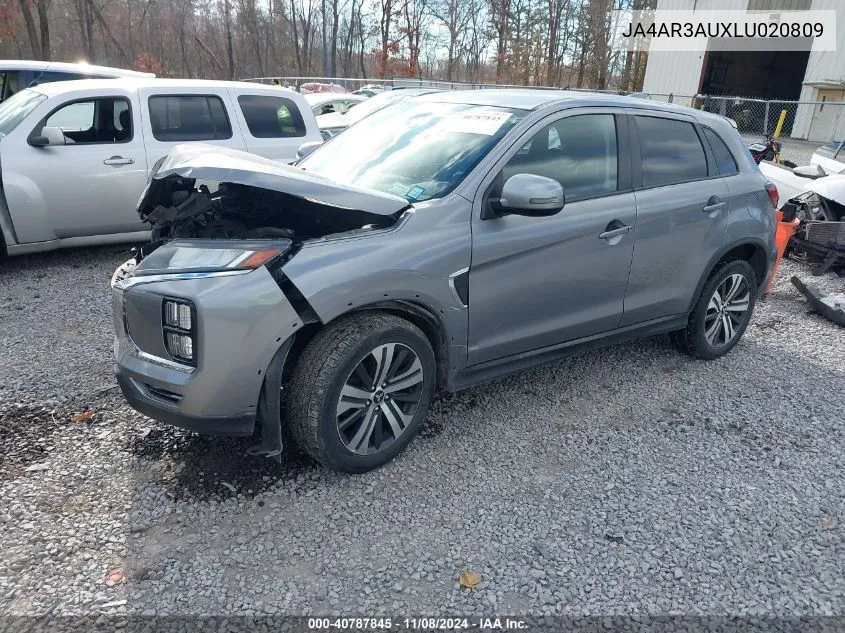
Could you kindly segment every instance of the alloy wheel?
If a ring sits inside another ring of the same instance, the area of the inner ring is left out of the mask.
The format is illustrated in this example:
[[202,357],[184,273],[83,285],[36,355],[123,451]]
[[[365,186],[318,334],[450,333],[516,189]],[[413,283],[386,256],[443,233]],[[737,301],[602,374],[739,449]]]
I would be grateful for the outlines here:
[[747,316],[750,300],[750,286],[746,277],[735,273],[725,278],[722,283],[718,285],[708,304],[704,322],[704,332],[707,342],[714,347],[720,347],[726,345],[734,339]]
[[406,430],[414,418],[424,393],[424,375],[422,363],[417,355],[409,346],[399,343],[389,343],[378,346],[361,359],[343,384],[336,408],[336,423],[339,436],[345,447],[351,452],[364,455],[378,453],[397,440]]

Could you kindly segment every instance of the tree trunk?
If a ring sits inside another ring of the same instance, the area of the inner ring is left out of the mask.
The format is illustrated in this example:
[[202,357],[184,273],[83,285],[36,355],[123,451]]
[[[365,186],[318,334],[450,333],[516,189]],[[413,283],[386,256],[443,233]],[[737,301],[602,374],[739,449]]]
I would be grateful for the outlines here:
[[330,70],[331,76],[337,76],[337,45],[339,26],[339,15],[338,0],[332,0],[332,17],[331,38],[330,63]]
[[19,0],[32,52],[33,58],[42,59],[42,50],[41,45],[31,9],[28,0]]
[[109,25],[97,7],[92,2],[88,5],[93,12],[94,16],[101,25],[104,32],[120,55],[124,63],[128,62],[127,54],[120,43],[113,34]]
[[235,76],[235,66],[231,20],[231,12],[229,0],[223,0],[224,4],[224,15],[226,35],[226,45],[228,68],[228,79],[233,80]]
[[41,60],[48,61],[52,60],[50,34],[48,13],[50,4],[50,0],[38,0],[36,6],[37,11],[39,18],[41,53]]
[[328,54],[329,48],[327,40],[327,31],[326,18],[327,14],[326,9],[326,0],[321,0],[321,35],[322,57],[323,64],[322,65],[322,72],[325,77],[331,76],[328,60]]

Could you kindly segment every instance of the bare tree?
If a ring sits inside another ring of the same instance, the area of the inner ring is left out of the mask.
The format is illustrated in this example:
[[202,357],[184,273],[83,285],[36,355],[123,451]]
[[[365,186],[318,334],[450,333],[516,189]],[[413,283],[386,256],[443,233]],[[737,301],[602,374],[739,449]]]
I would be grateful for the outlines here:
[[[611,9],[655,6],[656,0],[0,0],[0,56],[69,60],[84,58],[90,62],[141,68],[165,76],[230,78],[321,74],[335,76],[388,78],[396,74],[458,82],[542,84],[578,87],[640,89],[648,55],[638,51],[614,51],[610,39],[615,29],[609,18]],[[69,24],[69,29],[50,29],[54,24]]]
[[421,77],[421,69],[419,63],[422,37],[428,20],[428,9],[425,0],[405,0],[403,7],[404,25],[402,30],[406,38],[408,51],[408,59],[407,74],[412,77]]
[[383,78],[387,78],[390,71],[389,63],[391,51],[397,44],[396,40],[392,38],[392,31],[394,14],[396,11],[398,0],[377,0],[379,12],[378,32],[381,46],[379,54],[379,63],[377,71],[378,75]]
[[490,0],[491,6],[490,16],[492,27],[496,36],[496,67],[495,76],[497,83],[503,76],[505,65],[505,58],[507,51],[507,47],[510,23],[510,8],[511,0]]
[[[50,33],[48,13],[52,0],[18,0],[30,43],[33,56],[38,59],[47,61],[52,59],[51,52]],[[32,9],[33,4],[38,18],[38,27],[36,27]]]
[[436,0],[432,5],[432,13],[441,22],[448,32],[448,38],[446,68],[446,80],[451,81],[456,80],[459,57],[463,50],[463,38],[466,29],[470,23],[470,15],[473,5],[465,0]]

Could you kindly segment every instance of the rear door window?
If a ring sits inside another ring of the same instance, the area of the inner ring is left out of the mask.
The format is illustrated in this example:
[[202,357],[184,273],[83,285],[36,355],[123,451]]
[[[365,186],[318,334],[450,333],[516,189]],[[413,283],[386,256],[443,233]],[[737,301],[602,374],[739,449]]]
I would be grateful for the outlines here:
[[737,173],[738,169],[737,165],[730,151],[724,142],[715,131],[708,127],[703,127],[704,134],[709,144],[714,155],[718,171],[720,175],[728,175]]
[[648,188],[706,178],[708,174],[706,154],[694,126],[688,122],[665,118],[646,116],[635,116],[639,140],[642,169],[642,186]]
[[258,95],[239,95],[238,102],[251,135],[256,138],[274,138],[297,137],[305,136],[306,130],[302,116],[294,102],[289,99],[281,97]]
[[217,95],[160,95],[148,97],[150,122],[154,138],[159,141],[170,142],[216,140],[228,139],[232,137],[232,129],[222,100]]

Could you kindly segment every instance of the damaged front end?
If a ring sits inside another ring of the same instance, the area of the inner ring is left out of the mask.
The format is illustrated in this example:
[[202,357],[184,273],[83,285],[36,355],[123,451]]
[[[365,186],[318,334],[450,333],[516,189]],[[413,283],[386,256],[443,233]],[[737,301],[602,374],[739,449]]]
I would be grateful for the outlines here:
[[317,318],[281,270],[305,242],[392,228],[410,205],[404,198],[341,185],[301,170],[237,151],[195,144],[176,148],[156,171],[139,203],[138,213],[152,228],[152,241],[138,249],[134,258],[119,267],[112,280],[116,338],[115,350],[118,381],[129,402],[142,413],[171,424],[209,433],[252,434],[256,418],[262,426],[262,442],[255,453],[277,456],[281,451],[280,386],[282,365],[297,331]]
[[137,263],[162,244],[173,239],[289,239],[293,248],[307,240],[356,231],[382,229],[392,226],[409,204],[403,197],[346,186],[290,166],[239,151],[201,144],[178,147],[171,152],[153,176],[138,205],[141,220],[150,224],[152,231],[151,243],[140,248]]

